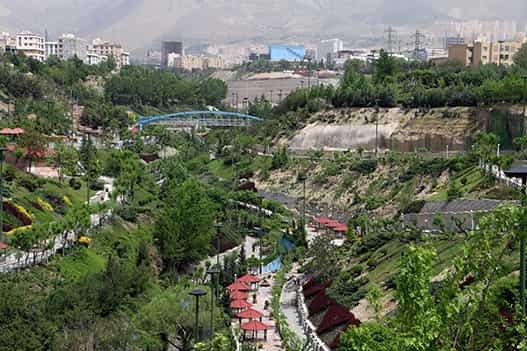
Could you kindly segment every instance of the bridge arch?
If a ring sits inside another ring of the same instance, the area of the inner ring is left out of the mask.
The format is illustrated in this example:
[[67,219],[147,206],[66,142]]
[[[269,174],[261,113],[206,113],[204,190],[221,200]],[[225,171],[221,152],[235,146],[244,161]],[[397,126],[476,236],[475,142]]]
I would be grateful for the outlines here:
[[235,112],[215,111],[204,110],[202,111],[187,111],[148,117],[142,116],[139,117],[139,126],[140,130],[143,130],[144,126],[148,124],[187,127],[203,126],[218,127],[245,127],[250,125],[255,122],[260,122],[264,119],[247,114]]

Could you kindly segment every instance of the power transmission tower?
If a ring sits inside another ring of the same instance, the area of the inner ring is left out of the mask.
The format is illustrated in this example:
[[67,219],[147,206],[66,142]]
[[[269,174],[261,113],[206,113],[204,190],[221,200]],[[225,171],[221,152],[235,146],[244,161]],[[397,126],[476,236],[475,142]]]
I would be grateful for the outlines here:
[[416,30],[415,34],[411,35],[414,40],[414,47],[413,58],[416,60],[422,60],[424,55],[423,54],[424,49],[423,47],[425,36],[423,33],[418,30]]
[[396,31],[390,26],[385,32],[387,35],[386,41],[388,54],[393,54],[394,52],[394,47],[395,37]]

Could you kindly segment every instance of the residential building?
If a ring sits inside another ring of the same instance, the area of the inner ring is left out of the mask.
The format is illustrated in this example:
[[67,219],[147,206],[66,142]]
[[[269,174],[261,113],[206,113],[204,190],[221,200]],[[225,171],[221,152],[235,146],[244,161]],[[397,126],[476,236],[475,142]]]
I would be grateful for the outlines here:
[[58,56],[62,59],[66,60],[71,58],[76,57],[84,62],[87,62],[88,52],[88,43],[87,41],[72,34],[63,34],[58,40]]
[[325,62],[331,62],[337,57],[337,53],[343,50],[343,41],[339,39],[330,39],[328,40],[322,40],[319,45],[318,50],[318,54],[317,58]]
[[1,33],[0,34],[0,53],[1,53],[5,52],[10,40],[10,36],[9,33],[3,32]]
[[187,70],[219,69],[225,68],[225,62],[221,56],[187,55],[182,55],[175,53],[170,53],[168,56],[168,67]]
[[28,31],[24,31],[16,35],[16,48],[17,52],[23,53],[27,56],[39,61],[43,62],[45,59],[45,40],[43,36]]
[[86,63],[90,65],[96,65],[101,63],[107,60],[107,57],[105,56],[99,55],[96,51],[96,50],[91,47],[92,48],[88,48]]
[[448,57],[449,61],[457,61],[469,66],[477,66],[491,63],[499,65],[512,65],[514,62],[514,57],[517,52],[527,40],[527,38],[519,41],[508,41],[490,42],[483,40],[477,40],[470,43],[450,46],[448,50]]
[[[99,39],[93,40],[93,49],[96,54],[100,56],[104,56],[108,58],[108,59],[113,58],[116,64],[118,71],[123,65],[123,55],[124,51],[121,45],[117,43],[107,42],[109,41],[103,41]],[[124,54],[125,65],[129,64],[129,55]],[[128,57],[128,61],[127,62],[126,57]]]
[[45,43],[45,54],[46,58],[50,58],[48,57],[53,56],[59,57],[59,45],[58,41],[49,42],[49,41]]
[[121,67],[130,65],[130,53],[128,52],[124,52],[124,51],[121,53],[120,64]]
[[180,41],[162,41],[161,46],[161,67],[166,69],[169,65],[169,55],[172,54],[177,54],[181,56],[183,56],[184,53],[183,48],[183,43]]

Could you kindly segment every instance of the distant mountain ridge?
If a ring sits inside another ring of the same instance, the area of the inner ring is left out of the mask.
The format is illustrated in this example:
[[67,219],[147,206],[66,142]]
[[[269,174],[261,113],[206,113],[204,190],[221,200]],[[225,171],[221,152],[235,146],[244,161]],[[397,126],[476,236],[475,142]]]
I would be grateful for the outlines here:
[[506,2],[495,0],[434,0],[227,0],[14,0],[0,0],[0,30],[11,30],[29,29],[43,32],[46,28],[53,37],[65,31],[93,37],[99,36],[121,41],[132,49],[149,47],[163,38],[179,38],[188,41],[231,42],[251,40],[257,38],[261,40],[305,38],[321,38],[335,36],[350,38],[381,33],[385,25],[417,25],[438,20],[447,20],[454,15],[465,19],[478,18],[515,19],[524,21],[527,13],[527,2],[523,0],[513,0]]

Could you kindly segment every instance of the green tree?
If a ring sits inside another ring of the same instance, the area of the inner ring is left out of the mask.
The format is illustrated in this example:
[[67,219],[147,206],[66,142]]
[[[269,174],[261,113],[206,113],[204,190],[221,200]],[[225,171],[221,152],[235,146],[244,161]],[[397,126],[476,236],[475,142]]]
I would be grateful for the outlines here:
[[375,64],[375,79],[374,77],[376,83],[383,83],[387,78],[395,76],[397,68],[397,63],[395,59],[388,53],[383,49],[381,49],[379,58]]
[[59,180],[61,182],[63,182],[64,176],[66,174],[74,177],[77,173],[77,168],[78,154],[76,150],[72,147],[68,145],[61,141],[55,143],[54,151],[52,155],[48,161],[58,170]]
[[201,184],[194,180],[189,180],[174,188],[169,188],[165,198],[165,205],[156,223],[155,235],[163,260],[165,270],[181,270],[184,266],[195,262],[204,256],[208,251],[210,242],[214,234],[214,228],[215,208],[214,203],[210,200]]
[[137,186],[140,185],[144,178],[144,167],[138,157],[130,151],[126,151],[121,154],[119,162],[120,164],[120,169],[119,174],[115,182],[115,189],[114,191],[117,196],[122,195],[125,203],[129,204],[134,202],[135,196],[135,191]]
[[527,43],[523,44],[520,50],[515,54],[514,59],[514,63],[518,66],[523,69],[527,69]]

